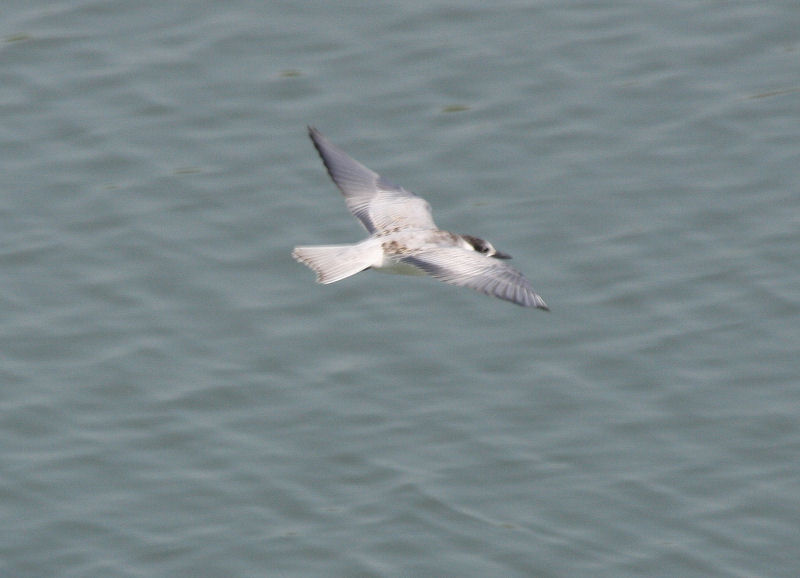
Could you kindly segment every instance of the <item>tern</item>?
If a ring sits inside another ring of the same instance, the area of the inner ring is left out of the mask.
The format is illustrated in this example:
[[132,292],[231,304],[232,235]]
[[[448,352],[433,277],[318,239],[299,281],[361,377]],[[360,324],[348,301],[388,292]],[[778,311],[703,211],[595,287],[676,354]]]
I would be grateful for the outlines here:
[[316,128],[308,127],[309,135],[331,178],[344,196],[347,207],[366,229],[370,237],[351,245],[299,246],[292,251],[293,258],[315,271],[317,283],[330,284],[354,275],[367,269],[407,275],[428,275],[446,283],[469,288],[522,306],[550,310],[541,296],[535,293],[529,281],[518,271],[505,262],[510,256],[495,249],[490,242],[474,236],[456,234],[439,229],[434,222],[429,203],[417,195],[389,182],[328,141]]

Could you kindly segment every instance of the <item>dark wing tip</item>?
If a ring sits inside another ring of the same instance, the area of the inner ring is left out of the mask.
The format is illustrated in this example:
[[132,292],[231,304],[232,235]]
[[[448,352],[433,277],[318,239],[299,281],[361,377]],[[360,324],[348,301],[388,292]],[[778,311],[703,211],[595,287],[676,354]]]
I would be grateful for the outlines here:
[[332,161],[328,156],[339,152],[345,156],[343,152],[339,151],[330,143],[326,139],[319,130],[308,124],[308,133],[311,140],[329,175],[341,190],[342,189],[335,175],[334,168]]
[[324,137],[320,131],[314,127],[308,124],[307,128],[309,136],[315,146],[319,152],[320,146],[319,140],[324,139]]

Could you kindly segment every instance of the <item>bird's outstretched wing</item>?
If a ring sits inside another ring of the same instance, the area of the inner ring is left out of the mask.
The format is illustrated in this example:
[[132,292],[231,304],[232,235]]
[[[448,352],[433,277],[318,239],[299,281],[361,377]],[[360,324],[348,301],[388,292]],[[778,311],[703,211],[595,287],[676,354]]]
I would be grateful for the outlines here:
[[421,252],[411,256],[403,257],[403,261],[420,269],[437,279],[450,284],[467,287],[492,296],[526,307],[535,307],[545,310],[549,309],[542,297],[535,293],[529,281],[518,271],[503,261],[461,248],[438,248]]
[[430,206],[424,199],[398,186],[389,183],[378,174],[364,166],[331,143],[315,128],[309,127],[309,135],[327,169],[329,174],[345,198],[348,209],[363,225],[371,233],[393,230],[418,229],[436,229]]

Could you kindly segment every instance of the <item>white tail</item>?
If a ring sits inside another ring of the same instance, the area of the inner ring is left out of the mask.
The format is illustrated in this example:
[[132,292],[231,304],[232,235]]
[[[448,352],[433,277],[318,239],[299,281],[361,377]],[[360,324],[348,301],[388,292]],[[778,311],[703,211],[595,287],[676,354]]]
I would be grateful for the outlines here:
[[374,249],[361,243],[356,245],[320,246],[296,247],[292,253],[293,258],[311,268],[317,275],[316,282],[324,284],[329,284],[351,276],[379,263],[382,257],[381,245],[376,245]]

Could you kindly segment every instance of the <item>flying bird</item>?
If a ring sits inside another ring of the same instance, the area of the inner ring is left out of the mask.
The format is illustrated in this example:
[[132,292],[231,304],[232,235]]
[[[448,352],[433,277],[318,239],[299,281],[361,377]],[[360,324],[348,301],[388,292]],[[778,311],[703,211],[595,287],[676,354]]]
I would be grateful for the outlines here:
[[535,293],[529,281],[518,271],[505,262],[510,256],[495,249],[490,242],[474,236],[451,233],[438,228],[433,220],[429,203],[417,195],[389,182],[328,141],[316,128],[309,127],[309,135],[333,181],[344,196],[347,207],[366,229],[370,237],[351,245],[297,246],[292,253],[293,258],[311,268],[316,274],[318,283],[331,284],[370,268],[384,272],[412,275],[428,275],[449,284],[466,287],[522,306],[550,310],[541,296]]

